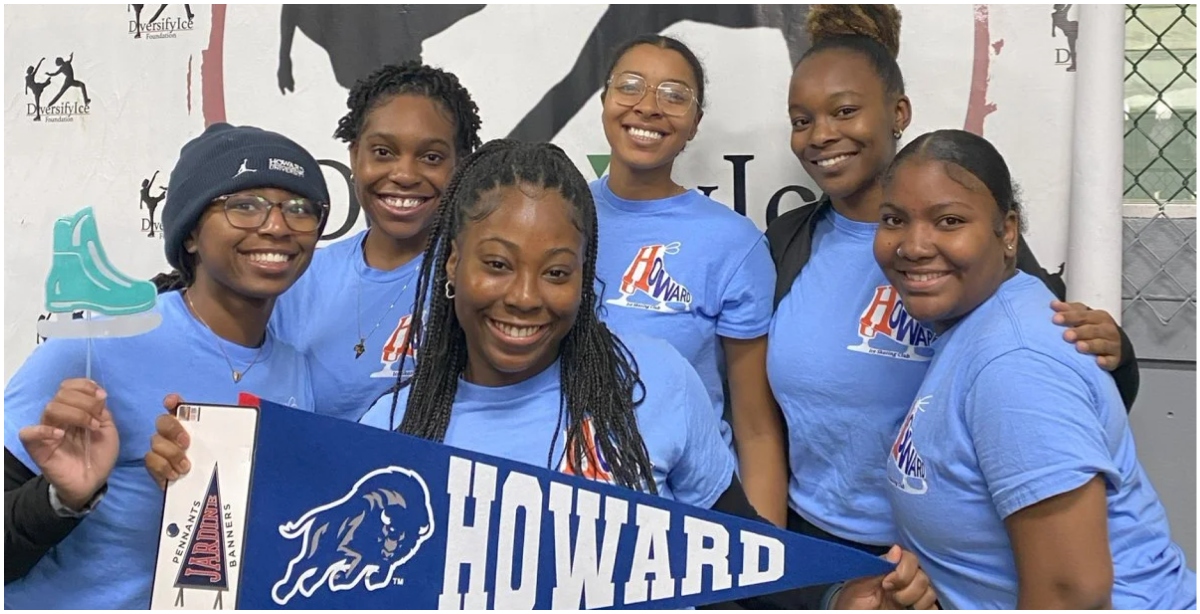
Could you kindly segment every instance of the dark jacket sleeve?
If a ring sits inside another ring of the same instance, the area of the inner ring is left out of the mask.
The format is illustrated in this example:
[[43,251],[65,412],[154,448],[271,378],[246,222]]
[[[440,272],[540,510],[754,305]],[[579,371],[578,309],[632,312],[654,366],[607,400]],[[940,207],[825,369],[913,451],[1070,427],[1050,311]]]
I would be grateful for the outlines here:
[[52,548],[68,536],[79,523],[80,519],[59,517],[54,511],[49,501],[49,484],[43,476],[36,475],[9,451],[5,448],[5,548],[4,553],[6,585],[25,576],[41,559]]
[[776,288],[774,302],[776,307],[790,290],[795,280],[810,259],[814,222],[824,210],[833,207],[826,197],[815,203],[809,204],[783,214],[769,224],[765,233],[773,261],[776,266]]
[[[823,598],[832,585],[826,584],[789,590],[771,594],[701,607],[702,609],[820,609]],[[770,522],[760,516],[748,500],[738,478],[734,475],[726,491],[720,496],[711,509],[724,513],[770,524]]]
[[[1133,346],[1124,330],[1118,327],[1121,343],[1121,361],[1117,368],[1110,372],[1118,388],[1127,411],[1130,412],[1136,399],[1140,384],[1140,375]],[[1060,301],[1066,301],[1067,293],[1065,283],[1062,278],[1062,268],[1056,273],[1052,274],[1042,268],[1022,237],[1018,238],[1017,268],[1040,279]]]

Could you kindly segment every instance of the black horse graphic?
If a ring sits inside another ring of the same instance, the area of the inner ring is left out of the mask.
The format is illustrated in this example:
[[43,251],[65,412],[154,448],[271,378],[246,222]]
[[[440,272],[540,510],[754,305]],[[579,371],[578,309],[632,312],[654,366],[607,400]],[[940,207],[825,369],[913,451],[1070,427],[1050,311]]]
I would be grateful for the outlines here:
[[591,97],[598,94],[607,76],[603,72],[611,60],[609,56],[612,50],[626,40],[642,34],[661,32],[679,22],[690,21],[734,28],[772,28],[780,30],[787,44],[791,65],[795,65],[810,45],[804,23],[808,10],[808,5],[682,5],[610,5],[589,36],[573,67],[524,117],[509,134],[508,138],[533,141],[550,141],[575,116]]
[[[779,30],[786,43],[793,66],[810,45],[804,25],[808,5],[683,5],[610,5],[591,32],[573,67],[524,117],[508,135],[513,139],[550,141],[602,86],[609,53],[625,40],[641,34],[660,32],[680,22],[690,21],[733,28],[770,28]],[[281,92],[295,91],[290,48],[297,28],[328,52],[337,82],[346,89],[381,65],[412,60],[421,61],[423,42],[482,9],[486,5],[287,5],[281,11],[281,40],[277,78]]]
[[328,52],[336,80],[343,87],[349,89],[359,80],[383,65],[422,59],[422,46],[424,41],[440,33],[464,18],[481,11],[485,5],[311,5],[284,4],[281,13],[281,35],[277,76],[279,89],[284,94],[295,89],[291,58],[291,49],[296,28]]

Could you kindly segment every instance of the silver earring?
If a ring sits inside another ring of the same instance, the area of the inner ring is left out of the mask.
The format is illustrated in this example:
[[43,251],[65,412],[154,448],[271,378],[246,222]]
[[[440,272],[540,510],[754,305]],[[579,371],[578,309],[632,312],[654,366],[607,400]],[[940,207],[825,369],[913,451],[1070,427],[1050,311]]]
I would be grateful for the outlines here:
[[454,299],[456,295],[452,283],[449,281],[447,281],[445,287],[444,294],[447,299]]
[[893,130],[893,135],[896,140],[899,140],[902,136],[902,132],[899,130]]
[[898,246],[896,250],[896,253],[897,257],[903,257],[901,253],[901,248]]

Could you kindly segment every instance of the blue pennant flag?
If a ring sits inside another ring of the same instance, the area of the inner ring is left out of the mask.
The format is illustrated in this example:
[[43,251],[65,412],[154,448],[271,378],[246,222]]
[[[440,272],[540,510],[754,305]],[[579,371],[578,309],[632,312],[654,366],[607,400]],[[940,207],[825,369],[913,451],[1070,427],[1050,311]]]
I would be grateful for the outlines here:
[[860,551],[782,530],[768,524],[686,505],[652,495],[328,417],[319,416],[263,401],[258,413],[236,607],[240,609],[316,608],[345,609],[509,609],[684,608],[887,573],[894,565]]

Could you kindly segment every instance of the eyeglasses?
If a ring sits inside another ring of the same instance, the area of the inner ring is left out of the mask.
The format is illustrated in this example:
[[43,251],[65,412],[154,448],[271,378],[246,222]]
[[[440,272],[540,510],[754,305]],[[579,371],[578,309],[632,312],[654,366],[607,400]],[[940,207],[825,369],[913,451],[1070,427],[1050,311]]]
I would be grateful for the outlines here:
[[286,225],[295,232],[308,233],[318,230],[328,211],[328,204],[316,203],[305,198],[300,198],[279,202],[272,202],[260,196],[251,194],[236,194],[222,196],[214,199],[214,203],[220,203],[227,221],[235,228],[244,229],[259,229],[267,220],[272,209],[279,205]]
[[[659,84],[656,89],[656,98],[659,109],[666,115],[675,116],[685,115],[690,109],[695,100],[695,95],[691,87],[678,82],[666,81]],[[614,102],[622,106],[633,107],[642,101],[646,94],[648,86],[644,78],[636,74],[630,73],[622,73],[610,78],[606,85]]]

